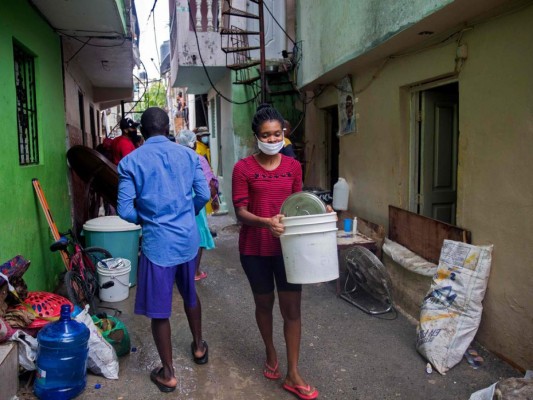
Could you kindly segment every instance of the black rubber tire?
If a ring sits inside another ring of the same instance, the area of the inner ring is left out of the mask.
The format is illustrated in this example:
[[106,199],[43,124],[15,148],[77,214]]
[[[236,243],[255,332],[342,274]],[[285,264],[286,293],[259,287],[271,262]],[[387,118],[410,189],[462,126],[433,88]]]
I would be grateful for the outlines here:
[[99,286],[96,273],[97,263],[102,260],[108,258],[112,258],[111,253],[105,249],[97,247],[90,247],[84,249],[80,252],[73,255],[70,262],[70,266],[71,270],[67,272],[64,279],[67,290],[68,296],[72,303],[79,306],[83,309],[87,303],[90,307],[89,313],[92,315],[96,313],[96,300],[98,296]]
[[98,261],[99,262],[104,259],[112,258],[111,253],[107,250],[103,248],[97,247],[89,247],[82,250],[82,252],[84,255],[84,262],[89,258],[90,262],[85,262],[86,269],[90,269],[94,273],[96,273]]
[[81,308],[84,309],[87,304],[89,305],[89,313],[92,315],[97,313],[95,301],[96,293],[98,286],[95,275],[90,271],[85,271],[85,278],[84,280],[78,270],[72,270],[66,272],[64,279],[67,292],[70,301]]

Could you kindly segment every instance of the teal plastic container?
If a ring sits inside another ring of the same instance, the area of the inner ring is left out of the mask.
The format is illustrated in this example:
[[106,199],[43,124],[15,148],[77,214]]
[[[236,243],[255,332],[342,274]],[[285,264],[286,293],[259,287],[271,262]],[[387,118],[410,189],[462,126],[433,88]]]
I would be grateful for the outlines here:
[[86,239],[86,246],[91,248],[91,246],[104,248],[110,252],[114,258],[125,258],[131,262],[131,269],[129,277],[130,286],[136,285],[137,279],[137,274],[139,247],[139,239],[141,235],[141,226],[130,223],[117,216],[106,216],[88,220],[83,226],[83,233]]

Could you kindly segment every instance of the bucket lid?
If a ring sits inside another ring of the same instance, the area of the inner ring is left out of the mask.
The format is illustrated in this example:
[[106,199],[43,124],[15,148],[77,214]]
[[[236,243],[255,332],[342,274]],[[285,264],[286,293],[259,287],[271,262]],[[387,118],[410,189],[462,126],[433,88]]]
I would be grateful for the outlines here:
[[118,216],[104,216],[93,219],[87,221],[83,226],[83,230],[87,231],[108,232],[133,231],[141,229],[140,225],[133,224],[126,221],[122,219]]
[[335,211],[330,213],[319,214],[309,215],[305,215],[289,217],[284,217],[280,220],[285,227],[303,226],[326,223],[333,223],[335,226],[338,219]]
[[288,217],[321,214],[326,213],[326,205],[319,197],[312,193],[308,192],[299,192],[291,195],[283,202],[280,213]]
[[131,267],[131,263],[128,259],[122,258],[108,258],[104,259],[97,263],[97,270],[100,271],[105,270],[114,271],[126,269]]

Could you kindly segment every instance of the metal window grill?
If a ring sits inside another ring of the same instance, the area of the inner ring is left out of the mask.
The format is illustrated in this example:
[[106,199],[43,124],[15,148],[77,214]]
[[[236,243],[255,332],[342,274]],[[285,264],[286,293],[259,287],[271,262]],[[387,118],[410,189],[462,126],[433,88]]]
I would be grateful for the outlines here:
[[39,164],[38,138],[37,119],[35,77],[35,69],[34,56],[30,54],[14,42],[14,65],[17,105],[17,127],[18,135],[19,165]]

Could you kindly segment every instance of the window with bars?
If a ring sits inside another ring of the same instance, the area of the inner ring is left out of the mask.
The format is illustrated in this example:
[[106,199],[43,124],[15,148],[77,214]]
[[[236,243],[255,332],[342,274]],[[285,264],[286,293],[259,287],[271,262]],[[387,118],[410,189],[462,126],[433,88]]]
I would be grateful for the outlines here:
[[14,65],[16,92],[17,129],[18,137],[19,165],[24,165],[39,164],[38,134],[35,79],[35,57],[24,49],[17,43],[13,42],[14,56]]

